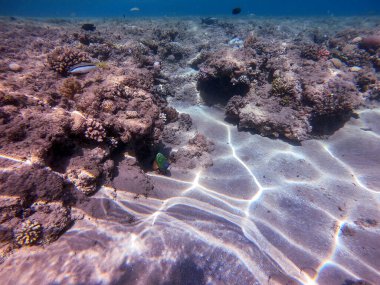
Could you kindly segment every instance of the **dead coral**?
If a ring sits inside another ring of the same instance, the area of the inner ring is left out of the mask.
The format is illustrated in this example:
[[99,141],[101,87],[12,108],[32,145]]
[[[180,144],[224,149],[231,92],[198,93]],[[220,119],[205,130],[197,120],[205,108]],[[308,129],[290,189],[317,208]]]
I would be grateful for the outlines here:
[[18,230],[15,235],[15,239],[17,243],[18,244],[22,246],[23,245],[31,245],[36,243],[41,236],[42,231],[41,224],[35,221],[28,220],[21,224],[21,229]]
[[61,86],[60,86],[58,90],[60,94],[64,96],[69,99],[72,99],[75,94],[79,94],[82,93],[82,87],[80,82],[74,78],[72,77],[65,79]]
[[90,139],[94,140],[98,142],[103,142],[106,136],[106,132],[104,128],[100,122],[96,120],[92,119],[88,119],[86,122],[86,127],[85,136]]
[[47,57],[47,61],[51,69],[59,73],[59,74],[66,75],[69,69],[73,66],[82,62],[89,62],[90,60],[88,54],[77,49],[69,47],[56,47],[53,51],[49,53]]

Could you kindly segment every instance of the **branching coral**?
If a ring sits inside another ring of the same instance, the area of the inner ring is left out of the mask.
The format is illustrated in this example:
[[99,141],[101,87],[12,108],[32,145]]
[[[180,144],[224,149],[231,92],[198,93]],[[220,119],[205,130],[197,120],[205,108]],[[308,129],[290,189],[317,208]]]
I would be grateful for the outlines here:
[[72,77],[65,79],[63,83],[59,88],[59,93],[64,96],[70,99],[72,99],[75,94],[78,94],[82,92],[82,87],[79,81]]
[[103,142],[106,136],[106,132],[104,128],[101,123],[93,119],[90,119],[86,121],[86,128],[85,135],[86,137],[99,142]]
[[86,62],[90,61],[88,54],[80,51],[80,50],[68,47],[56,47],[52,52],[47,55],[47,61],[51,69],[63,75],[67,74],[68,70],[73,66],[82,62]]
[[42,229],[41,224],[35,221],[27,220],[22,225],[20,230],[16,232],[15,238],[17,243],[20,245],[31,245],[37,242],[40,237],[41,237]]

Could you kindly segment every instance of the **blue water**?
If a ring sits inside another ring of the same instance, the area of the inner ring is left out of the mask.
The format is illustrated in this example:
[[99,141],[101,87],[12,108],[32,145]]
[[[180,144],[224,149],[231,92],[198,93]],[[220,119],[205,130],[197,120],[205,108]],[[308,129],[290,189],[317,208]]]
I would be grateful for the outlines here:
[[[241,15],[246,15],[253,14],[259,16],[341,16],[364,15],[380,15],[380,0],[292,0],[288,1],[284,0],[207,0],[166,0],[162,1],[156,0],[81,0],[0,0],[0,15],[16,16],[67,17],[112,17],[161,16],[207,15],[231,15],[231,10],[235,7],[241,7],[242,11]],[[132,7],[137,7],[141,10],[137,12],[129,11]]]

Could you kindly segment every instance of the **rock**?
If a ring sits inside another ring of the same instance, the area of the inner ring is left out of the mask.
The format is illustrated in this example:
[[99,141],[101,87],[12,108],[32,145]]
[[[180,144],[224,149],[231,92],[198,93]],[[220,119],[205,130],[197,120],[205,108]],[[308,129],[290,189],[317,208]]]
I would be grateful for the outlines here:
[[343,65],[343,64],[340,60],[336,58],[333,58],[330,60],[336,68],[340,69]]
[[368,36],[370,37],[366,37],[362,38],[361,42],[360,43],[360,47],[367,49],[371,49],[372,48],[376,49],[376,48],[380,47],[380,36]]
[[8,66],[11,71],[15,72],[19,72],[23,69],[22,68],[19,64],[15,63],[10,63]]

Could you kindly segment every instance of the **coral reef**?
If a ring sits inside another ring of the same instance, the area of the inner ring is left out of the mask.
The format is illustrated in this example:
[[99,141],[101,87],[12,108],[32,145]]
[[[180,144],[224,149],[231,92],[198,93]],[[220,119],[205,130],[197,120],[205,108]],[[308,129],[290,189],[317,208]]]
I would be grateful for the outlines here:
[[[223,19],[206,18],[199,21],[190,20],[165,22],[128,20],[123,22],[113,21],[112,34],[107,23],[85,24],[77,20],[35,23],[30,27],[21,22],[2,21],[0,51],[3,56],[0,60],[0,129],[1,167],[5,170],[0,173],[0,250],[6,254],[20,245],[43,244],[56,240],[77,218],[73,206],[89,215],[97,215],[112,219],[106,212],[115,205],[100,205],[98,189],[115,187],[138,197],[151,195],[154,187],[151,177],[142,170],[150,171],[152,159],[160,151],[169,157],[173,172],[186,173],[191,169],[206,168],[212,166],[214,145],[205,135],[198,134],[192,122],[191,114],[180,113],[173,107],[206,103],[225,110],[226,123],[236,123],[239,129],[252,131],[261,135],[300,142],[307,139],[329,135],[342,126],[359,106],[376,103],[380,98],[379,76],[380,62],[379,46],[375,28],[346,29],[323,22],[302,29],[290,22],[274,22],[252,18],[239,22]],[[71,66],[95,59],[99,68],[88,74],[66,78]],[[47,58],[47,68],[43,63],[40,58]]]
[[73,66],[82,62],[86,62],[91,61],[89,57],[86,53],[74,48],[68,47],[57,47],[47,55],[47,61],[51,69],[59,73],[59,74],[66,75],[69,69]]
[[[331,134],[348,120],[355,109],[363,103],[367,93],[371,94],[377,79],[371,68],[372,62],[370,53],[359,49],[358,45],[341,42],[345,34],[338,35],[330,40],[335,44],[330,44],[331,51],[322,45],[306,44],[297,41],[293,42],[284,42],[275,48],[268,39],[261,38],[253,32],[249,32],[246,38],[244,46],[230,49],[222,47],[209,53],[205,53],[199,66],[199,73],[197,81],[197,87],[206,104],[224,104],[227,119],[238,123],[239,128],[248,130],[252,129],[265,136],[278,137],[283,137],[290,140],[301,141],[316,136]],[[357,85],[353,84],[356,79]],[[326,59],[333,57],[330,61]]]

